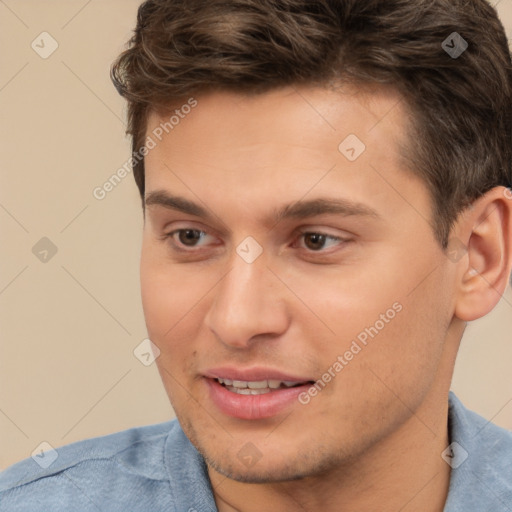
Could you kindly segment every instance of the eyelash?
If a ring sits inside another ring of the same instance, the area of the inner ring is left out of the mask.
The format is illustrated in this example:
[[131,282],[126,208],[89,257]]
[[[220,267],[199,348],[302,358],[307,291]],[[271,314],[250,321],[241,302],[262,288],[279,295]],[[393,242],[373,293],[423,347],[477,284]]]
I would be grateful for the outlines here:
[[[187,249],[183,248],[184,247],[175,241],[174,236],[185,231],[192,231],[201,233],[203,235],[209,235],[204,231],[199,229],[189,228],[181,228],[164,235],[163,239],[169,239],[173,248],[177,251],[184,253],[192,253],[197,252],[197,249],[193,246]],[[350,242],[350,240],[345,238],[339,237],[320,231],[304,230],[299,231],[296,235],[300,238],[306,235],[317,235],[324,236],[326,240],[336,241],[341,244]],[[323,249],[315,250],[304,248],[300,248],[311,254],[327,254]]]

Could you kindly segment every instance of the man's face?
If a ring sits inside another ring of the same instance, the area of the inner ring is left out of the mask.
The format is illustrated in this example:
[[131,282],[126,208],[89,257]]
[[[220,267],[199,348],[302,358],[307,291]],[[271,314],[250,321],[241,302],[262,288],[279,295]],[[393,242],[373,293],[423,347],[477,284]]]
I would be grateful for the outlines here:
[[[390,434],[413,422],[430,425],[423,406],[448,380],[445,346],[452,336],[454,265],[445,257],[431,230],[431,202],[425,184],[404,167],[398,156],[398,144],[407,142],[407,119],[401,99],[393,92],[351,93],[312,88],[286,88],[250,98],[228,92],[198,96],[196,106],[180,110],[179,122],[159,142],[153,133],[170,118],[151,114],[147,133],[157,144],[146,157],[146,197],[152,196],[146,207],[141,266],[142,298],[148,333],[161,352],[157,364],[167,392],[184,431],[213,468],[238,480],[273,481],[317,474],[360,455]],[[175,207],[161,205],[164,195],[172,196]],[[184,200],[198,207],[183,211]]]

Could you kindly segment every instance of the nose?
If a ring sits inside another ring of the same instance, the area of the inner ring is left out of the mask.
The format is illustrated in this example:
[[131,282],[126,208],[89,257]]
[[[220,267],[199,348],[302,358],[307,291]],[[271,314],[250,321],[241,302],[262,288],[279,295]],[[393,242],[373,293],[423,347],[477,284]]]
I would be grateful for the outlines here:
[[285,332],[289,324],[284,287],[266,265],[266,261],[261,255],[255,262],[247,263],[238,254],[234,253],[230,261],[230,270],[218,284],[213,291],[213,299],[205,317],[205,324],[223,344],[231,348],[247,348],[257,340],[272,339]]

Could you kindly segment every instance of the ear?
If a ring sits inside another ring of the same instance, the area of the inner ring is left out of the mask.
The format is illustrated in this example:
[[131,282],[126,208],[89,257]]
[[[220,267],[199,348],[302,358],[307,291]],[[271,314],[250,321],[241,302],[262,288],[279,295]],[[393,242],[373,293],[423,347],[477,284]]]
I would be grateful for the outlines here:
[[508,285],[512,266],[512,190],[502,187],[495,187],[483,196],[475,201],[459,221],[455,230],[457,235],[450,240],[464,244],[467,250],[467,255],[458,261],[457,278],[457,291],[455,309],[455,316],[464,321],[471,321],[486,315],[496,306]]

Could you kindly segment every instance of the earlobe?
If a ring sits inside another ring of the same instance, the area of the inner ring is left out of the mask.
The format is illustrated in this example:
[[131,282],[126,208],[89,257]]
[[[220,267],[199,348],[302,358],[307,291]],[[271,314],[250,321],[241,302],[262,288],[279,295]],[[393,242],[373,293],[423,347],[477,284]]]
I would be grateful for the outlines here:
[[459,230],[466,242],[467,256],[459,262],[460,268],[457,299],[455,309],[455,316],[464,321],[471,321],[486,315],[494,308],[501,298],[509,282],[512,263],[512,199],[508,190],[504,187],[495,187],[475,202],[472,209],[464,218]]

